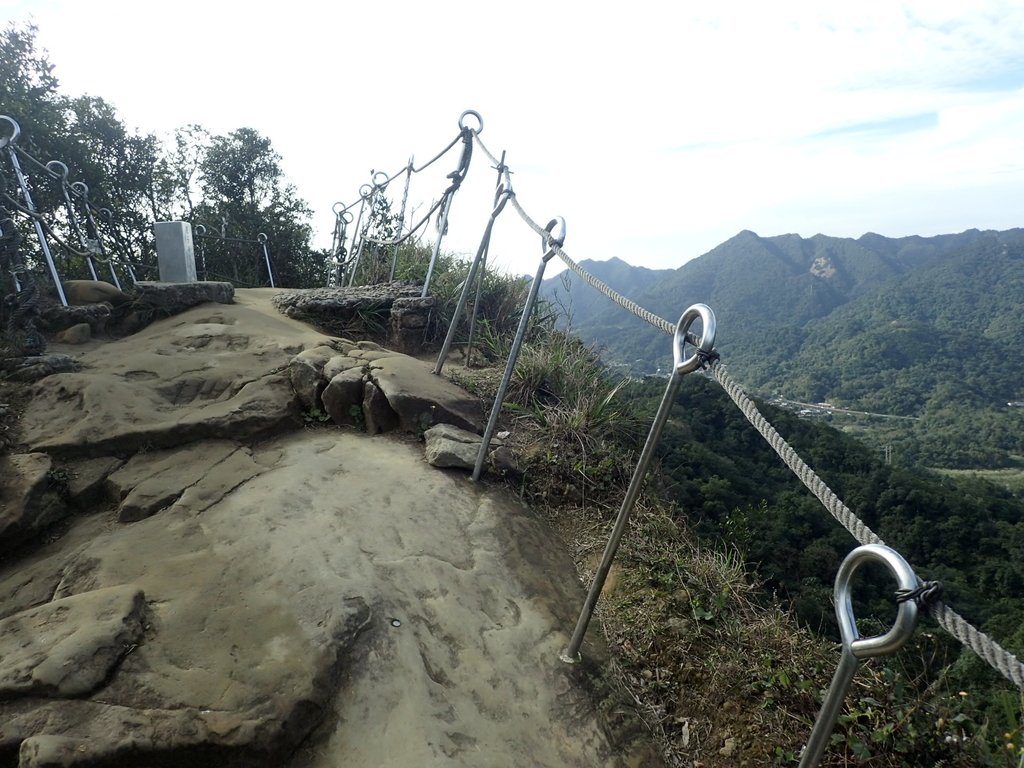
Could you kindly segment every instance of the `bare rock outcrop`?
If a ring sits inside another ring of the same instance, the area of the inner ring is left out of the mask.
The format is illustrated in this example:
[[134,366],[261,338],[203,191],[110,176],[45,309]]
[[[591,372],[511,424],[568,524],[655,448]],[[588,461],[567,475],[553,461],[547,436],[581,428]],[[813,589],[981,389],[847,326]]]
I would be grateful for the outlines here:
[[[0,561],[0,764],[27,768],[170,765],[323,768],[441,764],[469,768],[485,758],[500,765],[583,766],[657,765],[657,759],[621,759],[574,669],[557,660],[583,595],[570,558],[538,517],[511,498],[428,466],[413,441],[374,438],[353,430],[301,430],[300,408],[325,408],[332,418],[420,432],[439,422],[479,428],[480,405],[423,363],[374,344],[327,337],[274,311],[267,291],[239,291],[234,305],[196,307],[117,342],[87,345],[75,354],[81,371],[50,375],[38,382],[20,420],[21,437],[37,453],[8,459],[0,475],[5,501],[44,498],[55,479],[79,516]],[[44,504],[23,518],[36,533],[54,516]]]
[[90,693],[108,677],[114,665],[140,640],[143,629],[144,596],[140,589],[127,585],[92,591],[56,600],[16,614],[0,621],[0,699],[24,696],[39,696],[68,698]]

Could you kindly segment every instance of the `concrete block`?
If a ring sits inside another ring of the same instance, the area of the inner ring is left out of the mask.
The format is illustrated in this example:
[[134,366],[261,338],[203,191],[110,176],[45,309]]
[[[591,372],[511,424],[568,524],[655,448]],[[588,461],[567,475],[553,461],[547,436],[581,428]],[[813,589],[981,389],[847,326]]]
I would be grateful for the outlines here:
[[154,229],[158,259],[160,282],[196,282],[197,278],[194,251],[192,229],[188,222],[171,221],[169,222],[155,222]]

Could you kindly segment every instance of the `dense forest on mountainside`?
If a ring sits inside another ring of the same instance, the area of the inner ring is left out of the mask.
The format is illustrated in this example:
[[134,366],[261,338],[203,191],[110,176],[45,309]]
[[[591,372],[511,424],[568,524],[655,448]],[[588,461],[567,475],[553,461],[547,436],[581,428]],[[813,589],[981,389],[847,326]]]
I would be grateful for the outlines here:
[[[1007,405],[1024,399],[1024,313],[1024,230],[970,232],[934,237],[885,238],[871,233],[856,240],[818,235],[807,239],[794,235],[764,238],[746,231],[675,271],[631,269],[621,261],[583,263],[584,267],[650,310],[672,320],[697,300],[709,304],[717,315],[719,349],[733,376],[753,391],[799,401],[824,402],[856,410],[919,418],[904,428],[887,432],[884,441],[895,444],[903,463],[953,467],[1015,466],[1024,454],[1024,409]],[[619,308],[571,274],[546,280],[543,294],[568,310],[571,330],[600,348],[607,362],[641,373],[667,369],[672,361],[670,339]]]
[[[715,381],[698,374],[685,378],[659,447],[663,493],[699,533],[738,548],[769,589],[793,604],[799,618],[809,626],[837,636],[832,603],[833,583],[839,564],[857,543],[780,460]],[[859,442],[822,423],[808,422],[789,412],[766,405],[761,410],[787,440],[857,515],[891,546],[901,552],[922,579],[942,581],[945,601],[1019,654],[1024,651],[1024,500],[983,480],[941,478],[887,465]],[[857,616],[876,616],[880,622],[892,621],[892,579],[881,570],[857,581]],[[632,389],[633,404],[649,416],[655,411],[665,384],[650,378]]]

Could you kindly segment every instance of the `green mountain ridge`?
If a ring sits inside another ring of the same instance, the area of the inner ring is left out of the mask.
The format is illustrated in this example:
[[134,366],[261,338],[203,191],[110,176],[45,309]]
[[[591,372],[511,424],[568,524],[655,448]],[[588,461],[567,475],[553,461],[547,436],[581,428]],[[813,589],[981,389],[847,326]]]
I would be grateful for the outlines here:
[[[705,302],[715,311],[718,324],[717,347],[734,377],[753,392],[807,402],[827,402],[855,410],[916,417],[921,420],[894,438],[913,459],[953,467],[1013,465],[1024,452],[1024,410],[1006,405],[1024,398],[1024,321],[1020,307],[1024,291],[1024,229],[1001,232],[972,230],[950,236],[889,238],[871,232],[857,239],[816,235],[807,239],[791,234],[765,238],[746,230],[676,270],[625,270],[622,262],[583,262],[583,267],[645,308],[673,321],[692,303]],[[600,349],[607,362],[639,374],[667,370],[672,363],[671,340],[620,308],[572,274],[546,281],[541,294],[570,310],[569,324],[574,333]]]

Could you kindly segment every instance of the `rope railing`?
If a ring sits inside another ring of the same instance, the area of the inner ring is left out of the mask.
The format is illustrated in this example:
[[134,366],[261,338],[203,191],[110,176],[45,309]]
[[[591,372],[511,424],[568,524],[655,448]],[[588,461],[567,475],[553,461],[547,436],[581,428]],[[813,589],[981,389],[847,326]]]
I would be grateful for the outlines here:
[[[384,172],[371,170],[371,183],[361,186],[359,199],[348,206],[337,202],[333,208],[335,220],[328,282],[343,286],[346,271],[348,286],[354,284],[362,255],[367,244],[383,249],[392,249],[389,279],[393,279],[396,271],[399,247],[415,236],[436,214],[438,234],[425,276],[422,297],[427,295],[443,237],[447,232],[447,223],[453,198],[467,175],[472,154],[473,139],[483,128],[483,121],[478,112],[466,109],[459,118],[459,132],[443,149],[422,165],[416,166],[412,157],[403,167],[390,176]],[[463,146],[458,165],[455,170],[447,175],[448,185],[417,223],[405,226],[405,214],[412,175],[421,173],[448,154],[461,141]],[[379,216],[375,203],[394,180],[404,174],[406,178],[397,220],[398,231],[393,238],[372,238],[368,234]],[[349,247],[345,247],[349,221],[342,221],[345,215],[351,216],[351,210],[358,202],[359,208]],[[471,116],[476,118],[478,124],[475,129],[467,125],[466,118]],[[370,208],[364,224],[363,215],[368,203]]]
[[[9,126],[9,135],[0,136],[0,149],[4,149],[15,177],[16,185],[21,196],[20,201],[10,193],[8,177],[0,169],[0,198],[7,207],[29,219],[34,227],[38,243],[61,303],[67,305],[59,272],[50,247],[51,240],[69,255],[84,259],[93,279],[98,279],[96,263],[104,264],[110,269],[112,283],[120,289],[120,281],[114,268],[115,264],[125,269],[135,282],[134,270],[115,254],[108,254],[93,215],[94,211],[108,222],[113,218],[107,209],[96,208],[89,199],[87,185],[81,181],[68,183],[69,169],[61,160],[40,161],[17,143],[22,130],[16,120],[6,115],[0,115],[0,123]],[[33,190],[40,192],[39,184],[23,170],[20,160],[24,160],[35,172],[59,186],[59,201],[55,205],[62,208],[69,236],[62,237],[41,212],[33,197]],[[84,221],[80,221],[76,208],[76,203],[84,213]],[[70,244],[71,239],[77,239],[81,247]],[[62,266],[67,269],[68,263],[65,258]]]
[[[851,510],[842,501],[781,436],[727,372],[718,360],[709,365],[712,375],[750,422],[791,470],[839,523],[843,525],[860,544],[875,544],[885,546],[885,542]],[[927,610],[948,633],[974,652],[1019,689],[1024,690],[1024,663],[941,601],[934,600],[927,602]],[[577,264],[555,243],[551,248],[564,264],[588,284],[624,309],[661,331],[674,335],[676,326],[620,294]],[[531,229],[543,238],[550,234],[530,217],[513,194],[507,202]],[[478,134],[474,133],[475,144],[494,163],[500,162],[482,142]]]
[[[242,238],[228,237],[223,234],[211,233],[210,228],[203,224],[195,224],[193,228],[194,236],[202,240],[210,240],[220,242],[225,242],[254,245],[259,245],[262,250],[271,288],[276,288],[268,245],[268,236],[260,231],[255,238]],[[205,248],[201,248],[201,268],[204,274],[207,275],[205,252]],[[259,287],[250,285],[247,287]],[[244,282],[238,279],[239,283]]]

